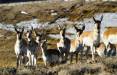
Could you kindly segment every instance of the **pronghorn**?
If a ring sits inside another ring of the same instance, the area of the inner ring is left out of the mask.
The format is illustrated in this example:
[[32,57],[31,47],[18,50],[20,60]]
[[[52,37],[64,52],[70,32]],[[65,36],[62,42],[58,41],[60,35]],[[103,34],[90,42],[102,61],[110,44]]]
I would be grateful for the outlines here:
[[96,51],[100,57],[105,57],[116,56],[116,55],[117,51],[116,53],[117,49],[117,44],[112,44],[109,42],[107,46],[107,49],[104,43],[102,41],[99,46],[99,47],[96,48]]
[[83,50],[83,46],[81,42],[80,44],[79,38],[83,31],[84,31],[85,27],[85,25],[81,28],[83,29],[79,29],[74,25],[75,30],[76,28],[77,33],[75,34],[75,38],[72,40],[70,40],[70,51],[69,52],[71,56],[71,60],[70,61],[72,64],[73,54],[76,54],[76,63],[77,61],[78,53]]
[[22,31],[17,30],[16,26],[15,28],[16,33],[17,31],[17,37],[16,42],[14,47],[17,58],[17,69],[20,65],[21,67],[22,61],[23,60],[24,60],[25,55],[26,57],[27,51],[27,44],[26,39],[25,41],[22,37],[24,29],[23,27],[22,30]]
[[113,44],[109,42],[108,46],[107,44],[106,56],[108,57],[112,56],[116,56],[117,50],[117,44]]
[[61,28],[59,25],[60,35],[60,39],[58,43],[57,42],[57,47],[61,55],[62,59],[62,62],[65,56],[65,61],[66,61],[69,53],[70,47],[70,40],[65,36],[66,28],[66,27]]
[[83,45],[88,46],[90,47],[92,55],[92,60],[94,60],[95,46],[98,46],[100,41],[100,29],[101,25],[100,27],[101,23],[101,22],[103,18],[103,16],[101,16],[101,20],[96,20],[93,16],[93,21],[94,19],[95,25],[93,31],[85,31],[80,35],[79,39],[82,44],[83,42]]
[[29,59],[28,63],[26,64],[30,66],[35,66],[36,68],[37,64],[36,61],[37,63],[37,58],[38,48],[38,42],[37,44],[36,39],[35,41],[32,35],[33,27],[32,30],[27,31],[27,32],[26,36],[28,41],[27,50],[27,55]]
[[117,44],[117,27],[107,27],[103,34],[102,35],[102,40],[106,46],[107,48],[107,46],[109,43],[109,42],[113,44]]
[[47,45],[48,47],[47,43],[47,39],[45,38],[46,39],[42,39],[40,42],[39,40],[42,53],[42,57],[45,65],[46,66],[49,64],[58,64],[59,62],[59,58],[60,54],[58,50],[54,49],[47,49]]
[[101,57],[106,57],[106,54],[107,52],[105,44],[102,42],[101,41],[99,45],[96,49],[97,54]]

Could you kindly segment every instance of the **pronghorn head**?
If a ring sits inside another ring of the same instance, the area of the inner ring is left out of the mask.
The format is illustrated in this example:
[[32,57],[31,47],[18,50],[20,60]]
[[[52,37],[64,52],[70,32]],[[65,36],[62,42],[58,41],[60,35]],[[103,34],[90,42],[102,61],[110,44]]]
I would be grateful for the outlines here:
[[116,44],[113,44],[109,42],[107,46],[107,50],[105,51],[107,51],[106,55],[109,56],[115,56],[116,54]]
[[115,48],[115,45],[109,42],[107,46],[107,51],[111,50],[111,49]]
[[21,40],[22,38],[22,37],[24,30],[24,26],[21,31],[16,28],[18,27],[14,27],[15,30],[17,34],[17,39]]
[[93,19],[96,25],[97,29],[100,29],[100,26],[103,19],[103,15],[102,15],[100,20],[96,20],[93,16]]
[[82,29],[77,27],[75,26],[77,25],[73,25],[79,36],[82,34],[85,28],[85,25],[83,25]]
[[31,39],[32,37],[33,28],[32,26],[30,31],[29,29],[26,34],[27,39]]
[[43,38],[43,33],[38,33],[36,30],[34,31],[36,35],[36,42],[39,43],[40,43],[40,42]]
[[59,24],[58,27],[59,31],[60,29],[60,35],[62,35],[62,37],[65,37],[66,27],[66,25],[63,26],[65,27],[61,27]]
[[41,39],[40,46],[44,49],[42,50],[47,50],[47,39],[43,39],[42,41]]

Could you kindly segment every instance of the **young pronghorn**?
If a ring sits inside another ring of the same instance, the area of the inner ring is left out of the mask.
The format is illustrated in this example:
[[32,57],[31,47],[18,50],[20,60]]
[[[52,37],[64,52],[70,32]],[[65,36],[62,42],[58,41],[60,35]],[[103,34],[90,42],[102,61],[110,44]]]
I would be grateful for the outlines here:
[[22,64],[25,57],[27,53],[27,44],[26,39],[25,41],[22,37],[24,29],[23,27],[22,30],[23,31],[17,30],[16,26],[15,28],[16,33],[17,31],[17,37],[16,42],[14,47],[17,58],[17,69],[20,65],[21,67],[21,63]]
[[93,19],[95,23],[95,25],[93,31],[86,31],[81,34],[79,38],[80,42],[84,44],[82,45],[89,46],[90,47],[92,55],[92,60],[94,60],[95,47],[99,45],[100,41],[100,29],[101,25],[100,27],[101,23],[101,22],[103,18],[103,16],[101,16],[101,20],[96,20],[93,16]]
[[102,35],[102,40],[106,46],[107,49],[107,45],[109,44],[109,42],[113,44],[117,44],[117,27],[107,27],[103,34]]
[[40,42],[40,46],[42,53],[42,57],[45,65],[46,67],[49,63],[49,65],[54,64],[58,64],[59,62],[60,53],[59,52],[57,49],[47,49],[47,45],[48,47],[46,38],[44,39],[40,40],[42,41],[37,40]]
[[[57,42],[57,47],[61,55],[62,61],[64,61],[62,60],[66,61],[69,53],[70,47],[70,40],[65,36],[66,28],[67,27],[63,27],[63,28],[59,26],[60,34],[60,39],[58,43]],[[65,56],[65,60],[64,58]]]
[[27,31],[27,34],[26,34],[28,42],[27,49],[27,55],[29,59],[28,63],[27,64],[27,65],[35,67],[34,66],[36,67],[37,65],[36,61],[37,63],[37,58],[38,48],[38,44],[34,39],[32,36],[33,27],[32,30]]
[[70,46],[70,52],[69,52],[71,56],[71,58],[70,62],[72,63],[73,55],[76,54],[76,63],[77,61],[78,53],[83,50],[83,46],[81,42],[80,44],[79,38],[83,31],[84,31],[85,27],[85,24],[82,28],[82,29],[77,28],[74,24],[74,28],[75,28],[77,32],[74,39],[73,40],[69,40],[71,41]]

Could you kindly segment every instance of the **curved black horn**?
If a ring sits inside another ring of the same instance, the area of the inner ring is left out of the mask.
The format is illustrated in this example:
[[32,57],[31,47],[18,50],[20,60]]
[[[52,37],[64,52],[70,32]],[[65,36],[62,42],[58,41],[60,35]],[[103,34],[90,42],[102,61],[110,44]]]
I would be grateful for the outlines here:
[[93,20],[96,22],[97,21],[93,16]]
[[24,31],[24,26],[22,29],[22,34]]
[[100,22],[101,21],[103,20],[103,15],[102,14]]
[[85,25],[83,25],[82,30],[86,29],[85,28]]

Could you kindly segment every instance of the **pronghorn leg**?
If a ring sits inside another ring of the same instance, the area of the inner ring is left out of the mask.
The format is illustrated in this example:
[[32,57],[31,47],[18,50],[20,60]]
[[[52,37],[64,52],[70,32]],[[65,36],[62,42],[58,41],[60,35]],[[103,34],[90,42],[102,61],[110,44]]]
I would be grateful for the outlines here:
[[24,65],[23,64],[23,56],[20,56],[20,66]]
[[34,56],[35,55],[31,54],[31,68],[35,67],[34,66]]
[[61,54],[61,62],[65,61],[64,60],[64,54],[65,53]]
[[19,55],[17,58],[16,66],[18,69],[19,65]]
[[78,60],[78,52],[76,52],[76,64]]
[[[81,53],[80,56],[80,60],[82,60],[83,56],[83,49],[81,49],[80,52]],[[79,52],[78,51],[78,53],[79,53]]]
[[45,60],[44,62],[45,66],[47,66],[47,62]]
[[17,68],[19,68],[20,64],[20,55],[18,55],[17,60]]
[[92,55],[92,59],[94,62],[94,47],[92,45],[91,49]]
[[68,55],[68,53],[65,53],[65,61],[67,61]]
[[72,63],[73,59],[73,53],[71,53],[70,56],[71,56],[70,59],[70,63]]
[[87,49],[85,53],[86,57],[86,59],[88,59],[88,55],[90,48],[91,47],[87,46]]
[[29,54],[29,67],[31,70],[31,64],[32,66],[31,59],[31,54]]
[[37,67],[37,59],[38,58],[34,57],[34,65],[36,69]]

